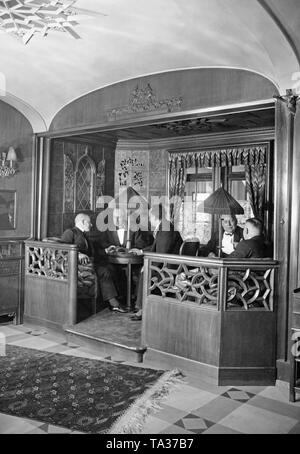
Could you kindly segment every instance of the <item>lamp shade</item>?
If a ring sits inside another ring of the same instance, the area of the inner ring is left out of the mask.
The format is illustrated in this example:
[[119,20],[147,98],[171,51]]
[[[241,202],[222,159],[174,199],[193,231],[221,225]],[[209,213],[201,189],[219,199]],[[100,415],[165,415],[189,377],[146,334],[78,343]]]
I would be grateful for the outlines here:
[[226,214],[232,214],[236,215],[240,214],[244,214],[244,210],[240,204],[222,187],[221,187],[209,196],[204,202],[204,212],[206,213],[219,215]]
[[145,205],[145,207],[149,208],[147,200],[136,191],[132,186],[129,186],[121,192],[113,201],[115,206],[118,207],[129,209],[135,209],[135,207],[131,207],[130,204],[130,200],[134,197],[139,197],[141,203]]
[[17,156],[14,148],[11,145],[11,148],[10,146],[6,157],[7,161],[17,161]]
[[127,207],[131,198],[136,196],[140,196],[139,194],[133,187],[129,186],[121,192],[114,200],[116,206],[121,206],[125,205]]

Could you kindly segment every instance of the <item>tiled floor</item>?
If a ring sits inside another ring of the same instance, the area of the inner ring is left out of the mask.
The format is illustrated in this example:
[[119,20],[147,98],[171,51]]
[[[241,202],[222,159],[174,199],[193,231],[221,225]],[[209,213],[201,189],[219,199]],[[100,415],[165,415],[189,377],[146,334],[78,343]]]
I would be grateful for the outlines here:
[[[288,388],[285,383],[280,383],[275,387],[219,387],[201,381],[197,376],[186,376],[182,384],[178,384],[161,403],[161,409],[147,418],[142,433],[147,434],[286,434],[300,434],[300,395],[297,403],[290,403],[288,399]],[[68,344],[63,336],[46,329],[40,329],[30,326],[0,325],[0,349],[5,343],[30,348],[34,348],[63,354],[87,357],[93,359],[104,359],[80,347]],[[43,434],[66,433],[80,433],[37,421],[10,416],[0,413],[0,434]]]

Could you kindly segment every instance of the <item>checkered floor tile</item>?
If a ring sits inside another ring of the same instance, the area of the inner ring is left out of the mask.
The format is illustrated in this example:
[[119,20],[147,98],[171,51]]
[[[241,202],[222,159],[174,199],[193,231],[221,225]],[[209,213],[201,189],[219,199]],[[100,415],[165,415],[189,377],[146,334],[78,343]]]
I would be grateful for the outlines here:
[[221,395],[221,396],[229,398],[236,401],[244,403],[249,401],[251,398],[255,396],[255,394],[241,390],[234,388],[230,388],[228,391],[222,394]]
[[[280,434],[300,434],[300,397],[296,403],[290,403],[287,385],[282,384],[275,387],[223,387],[219,387],[206,382],[202,382],[198,377],[186,375],[183,383],[179,386],[174,388],[162,402],[161,409],[150,415],[145,422],[141,433],[146,434],[238,434],[244,433],[253,434],[259,433]],[[41,329],[31,326],[0,325],[0,336],[9,344],[69,355],[111,361],[118,363],[131,364],[125,361],[116,361],[111,356],[104,358],[77,345],[66,342],[65,337],[47,329]],[[80,433],[37,421],[0,414],[0,434],[15,433],[37,434]],[[133,363],[137,367],[145,367],[141,364]]]

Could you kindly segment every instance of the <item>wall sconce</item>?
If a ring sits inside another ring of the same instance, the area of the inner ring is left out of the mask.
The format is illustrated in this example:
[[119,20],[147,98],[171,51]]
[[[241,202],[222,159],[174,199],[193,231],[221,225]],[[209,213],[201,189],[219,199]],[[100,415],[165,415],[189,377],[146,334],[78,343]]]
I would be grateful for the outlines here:
[[1,158],[0,173],[0,177],[7,177],[14,176],[17,171],[17,165],[16,167],[17,160],[17,156],[14,148],[11,146],[8,151],[7,153],[3,152],[2,151]]

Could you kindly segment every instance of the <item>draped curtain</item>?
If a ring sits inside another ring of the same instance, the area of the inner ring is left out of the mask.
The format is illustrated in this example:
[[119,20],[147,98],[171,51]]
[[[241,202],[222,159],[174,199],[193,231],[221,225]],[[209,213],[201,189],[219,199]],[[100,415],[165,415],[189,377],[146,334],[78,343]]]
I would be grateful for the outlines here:
[[170,159],[169,166],[169,197],[171,201],[170,210],[170,217],[173,223],[178,218],[180,213],[181,203],[184,197],[185,188],[187,177],[188,160],[183,156],[179,157],[179,156],[175,159]]
[[246,185],[247,193],[248,191],[251,206],[254,216],[260,218],[263,222],[264,218],[265,197],[266,175],[266,166],[261,165],[257,166],[249,165],[245,166]]
[[174,220],[179,213],[182,200],[183,201],[187,176],[187,169],[193,167],[199,168],[214,167],[228,167],[244,165],[246,170],[246,186],[254,216],[263,218],[263,214],[265,202],[264,197],[265,193],[266,175],[266,167],[268,148],[268,144],[258,144],[239,147],[231,147],[219,149],[212,149],[195,152],[169,152],[169,198],[176,199],[171,208],[171,219]]

